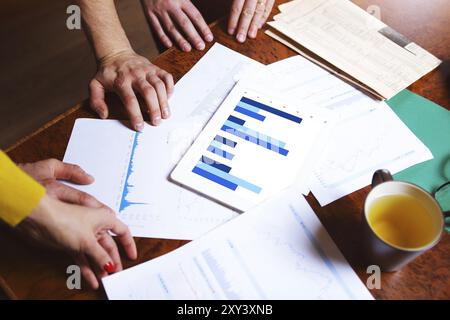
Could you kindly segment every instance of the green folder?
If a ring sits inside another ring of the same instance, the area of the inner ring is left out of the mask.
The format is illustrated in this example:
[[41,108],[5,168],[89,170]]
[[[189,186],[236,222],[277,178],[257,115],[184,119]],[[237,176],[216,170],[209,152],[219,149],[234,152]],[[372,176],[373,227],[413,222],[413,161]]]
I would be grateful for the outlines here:
[[450,180],[450,111],[408,90],[403,91],[386,102],[418,138],[429,148],[433,155],[433,159],[413,166],[402,171],[394,175],[395,180],[407,181],[420,186],[432,194],[440,185]]

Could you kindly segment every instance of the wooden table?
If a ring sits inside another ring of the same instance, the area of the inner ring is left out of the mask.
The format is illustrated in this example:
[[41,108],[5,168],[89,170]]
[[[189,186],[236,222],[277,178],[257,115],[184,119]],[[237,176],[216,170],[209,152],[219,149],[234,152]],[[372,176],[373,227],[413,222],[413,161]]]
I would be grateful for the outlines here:
[[[0,273],[15,296],[19,298],[58,299],[90,299],[105,298],[104,291],[76,290],[71,291],[66,288],[66,267],[72,263],[70,259],[62,255],[34,249],[15,238],[8,230],[2,229],[0,233]],[[354,1],[364,9],[371,5],[378,5],[381,9],[382,20],[443,60],[449,57],[450,49],[450,36],[448,32],[450,4],[447,0],[424,1],[418,0],[376,0],[364,1]],[[382,286],[380,290],[372,290],[372,294],[379,299],[446,299],[450,298],[450,235],[446,234],[437,246],[417,259],[399,272],[382,275]],[[367,279],[364,263],[361,259],[359,232],[362,205],[369,188],[367,187],[322,208],[311,194],[306,198],[330,234],[363,282]],[[52,121],[32,135],[22,140],[7,150],[10,156],[17,162],[30,162],[52,157],[62,159],[75,119],[82,117],[95,117],[85,103],[81,103]],[[263,63],[268,64],[293,55],[293,51],[260,33],[256,40],[250,40],[241,46],[225,33],[225,23],[219,22],[212,27],[216,41]],[[411,85],[410,89],[443,106],[450,107],[450,99],[448,79],[449,73],[443,66]],[[205,52],[184,53],[172,48],[153,60],[154,63],[172,73],[176,79],[180,79],[201,57]],[[166,253],[186,243],[186,241],[153,239],[136,239],[139,253],[138,262],[125,261],[125,266],[146,261]],[[109,103],[112,107],[111,118],[118,119],[126,118],[117,97],[110,97]],[[36,112],[40,109],[37,101]]]

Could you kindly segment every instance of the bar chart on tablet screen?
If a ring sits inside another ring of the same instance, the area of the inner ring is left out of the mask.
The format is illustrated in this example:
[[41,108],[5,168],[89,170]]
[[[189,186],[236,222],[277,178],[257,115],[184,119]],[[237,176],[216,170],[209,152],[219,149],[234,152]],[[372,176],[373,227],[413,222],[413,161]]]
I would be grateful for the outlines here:
[[268,196],[292,184],[298,174],[299,168],[307,155],[313,139],[306,137],[310,134],[314,137],[319,127],[318,123],[307,114],[306,118],[296,107],[286,105],[275,99],[246,88],[238,87],[232,91],[173,172],[171,176],[174,180],[236,209],[243,210],[262,201]]

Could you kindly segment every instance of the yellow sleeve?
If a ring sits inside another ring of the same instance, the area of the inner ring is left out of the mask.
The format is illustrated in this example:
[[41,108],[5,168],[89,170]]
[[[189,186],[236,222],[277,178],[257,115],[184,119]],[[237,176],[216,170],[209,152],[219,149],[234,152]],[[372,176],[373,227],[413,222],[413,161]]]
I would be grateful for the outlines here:
[[0,220],[2,220],[13,227],[20,223],[26,216],[28,216],[37,205],[45,194],[45,188],[29,176],[13,163],[5,153],[0,150]]

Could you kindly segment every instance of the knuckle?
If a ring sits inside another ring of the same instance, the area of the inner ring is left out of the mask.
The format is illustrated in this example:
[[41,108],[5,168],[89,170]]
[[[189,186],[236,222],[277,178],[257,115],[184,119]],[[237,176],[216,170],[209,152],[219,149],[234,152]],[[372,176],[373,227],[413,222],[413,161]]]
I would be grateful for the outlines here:
[[173,34],[177,33],[177,27],[176,29],[175,25],[171,24],[167,26],[167,29],[169,33]]
[[180,22],[180,25],[184,28],[185,28],[189,27],[190,23],[190,20],[187,18],[182,18]]
[[114,80],[113,84],[114,88],[119,89],[119,90],[125,88],[126,86],[126,80],[125,76],[121,75],[118,75]]
[[153,96],[155,93],[155,89],[151,86],[147,84],[142,90],[144,95],[148,97],[151,96]]
[[163,81],[162,81],[158,78],[157,78],[152,81],[152,85],[158,89],[162,89],[164,88],[164,84]]
[[137,103],[137,98],[135,96],[131,95],[126,95],[124,98],[125,101],[127,105],[131,105]]
[[80,203],[84,203],[92,201],[93,197],[88,194],[84,192],[80,192],[79,195],[78,199]]
[[54,168],[55,166],[59,165],[60,161],[58,159],[54,158],[51,158],[47,160],[47,163],[50,168]]
[[239,15],[240,13],[240,11],[238,7],[234,6],[231,8],[231,15]]

